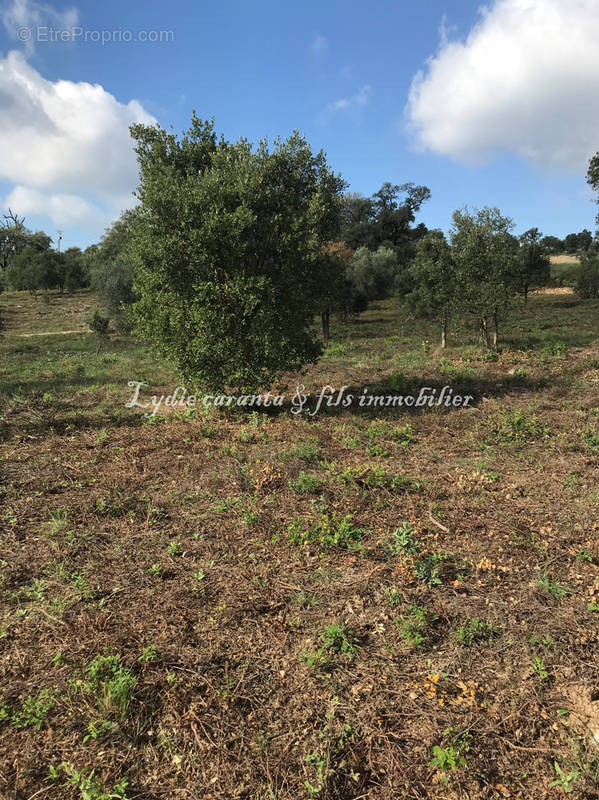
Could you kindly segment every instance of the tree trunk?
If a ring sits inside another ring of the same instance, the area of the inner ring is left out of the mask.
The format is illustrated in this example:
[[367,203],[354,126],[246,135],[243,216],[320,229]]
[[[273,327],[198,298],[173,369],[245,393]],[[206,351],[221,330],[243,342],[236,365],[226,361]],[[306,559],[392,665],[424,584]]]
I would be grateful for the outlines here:
[[441,348],[445,348],[446,346],[447,330],[447,320],[443,318],[442,322],[441,335]]
[[493,338],[493,350],[497,352],[498,346],[498,311],[496,307],[493,316],[494,323]]
[[525,308],[527,306],[528,294],[529,288],[528,284],[525,284],[524,289],[524,304]]
[[489,350],[490,348],[488,326],[488,319],[485,317],[480,317],[480,330],[482,341],[486,349]]
[[330,310],[328,307],[325,311],[321,312],[322,333],[325,344],[328,344],[330,336]]

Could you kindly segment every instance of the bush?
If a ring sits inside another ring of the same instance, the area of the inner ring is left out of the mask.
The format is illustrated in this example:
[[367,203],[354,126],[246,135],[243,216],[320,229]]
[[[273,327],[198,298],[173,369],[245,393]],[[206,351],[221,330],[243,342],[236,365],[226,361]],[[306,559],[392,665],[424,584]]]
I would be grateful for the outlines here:
[[324,245],[334,237],[339,223],[340,193],[345,183],[330,171],[323,152],[313,155],[306,140],[296,132],[286,141],[276,141],[271,151],[263,141],[256,149],[246,139],[233,143],[217,139],[212,122],[202,122],[194,115],[191,128],[181,139],[157,127],[133,125],[142,184],[137,192],[142,204],[135,246],[136,284],[141,296],[131,309],[140,332],[148,338],[157,353],[175,365],[183,379],[204,390],[239,390],[243,393],[268,387],[284,372],[295,371],[316,360],[322,351],[313,322],[329,286],[331,259],[324,253]]
[[99,336],[104,337],[108,335],[109,327],[109,319],[105,316],[97,309],[96,309],[91,317],[89,318],[88,323],[91,330],[93,332]]
[[113,323],[115,329],[122,333],[129,333],[133,327],[133,323],[129,313],[129,307],[138,297],[133,288],[135,269],[132,262],[118,258],[103,265],[96,270],[94,277],[94,285],[101,303],[108,317]]
[[356,295],[362,295],[367,301],[384,299],[391,295],[394,288],[398,271],[398,261],[394,251],[381,245],[375,253],[364,247],[359,248],[353,256],[347,275]]
[[584,253],[581,257],[576,284],[576,290],[580,297],[584,299],[593,299],[599,297],[599,254],[595,253]]

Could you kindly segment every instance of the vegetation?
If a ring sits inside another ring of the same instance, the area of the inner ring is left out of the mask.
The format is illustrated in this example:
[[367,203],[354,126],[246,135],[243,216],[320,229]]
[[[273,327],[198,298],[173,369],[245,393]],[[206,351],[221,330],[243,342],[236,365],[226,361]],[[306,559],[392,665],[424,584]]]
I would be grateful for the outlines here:
[[[28,798],[43,789],[50,800],[108,797],[153,798],[208,785],[215,796],[230,797],[248,781],[254,796],[403,795],[420,785],[422,797],[479,796],[491,779],[527,797],[570,788],[573,795],[594,792],[599,767],[588,729],[597,674],[592,659],[599,595],[595,519],[598,500],[593,480],[599,437],[595,397],[599,299],[531,292],[525,314],[516,299],[504,312],[502,348],[491,357],[481,349],[473,316],[456,313],[443,355],[436,350],[440,323],[433,317],[415,318],[409,296],[374,301],[362,315],[339,319],[320,363],[288,380],[315,396],[327,382],[338,388],[348,382],[385,394],[449,385],[476,398],[476,411],[453,408],[324,408],[314,417],[291,415],[289,404],[273,413],[161,406],[154,420],[143,419],[147,408],[124,408],[132,393],[128,380],[147,380],[139,400],[172,392],[178,376],[154,357],[143,340],[109,332],[100,352],[86,322],[97,301],[88,289],[62,294],[56,288],[46,304],[27,292],[3,292],[0,302],[7,326],[0,347],[2,437],[0,455],[9,479],[3,484],[0,634],[7,658],[0,703],[0,756],[6,780]],[[22,336],[61,330],[66,316],[75,334]],[[396,748],[396,730],[401,729],[406,754]]]
[[[0,462],[7,479],[1,483],[0,638],[4,652],[0,720],[1,793],[16,798],[95,800],[184,796],[274,798],[514,797],[593,796],[599,779],[596,727],[598,575],[596,466],[599,453],[599,298],[593,288],[595,245],[582,256],[578,294],[546,288],[545,240],[535,228],[516,239],[510,221],[495,209],[459,210],[449,237],[413,224],[425,187],[385,185],[372,199],[340,194],[343,185],[298,136],[269,148],[217,141],[210,123],[196,122],[181,140],[157,128],[137,128],[144,196],[140,210],[121,218],[80,261],[91,288],[5,289],[0,298],[5,327],[0,344]],[[282,406],[249,408],[173,403],[180,372],[207,384],[255,385],[290,367]],[[422,387],[472,396],[472,405],[379,406],[314,403],[325,386],[360,398],[377,395],[417,396]],[[174,330],[190,307],[194,326],[215,320],[215,335],[230,334],[213,362],[194,327],[189,348]],[[173,336],[158,361],[147,339],[130,336],[130,322],[148,327],[152,313]],[[53,260],[19,258],[20,217],[7,219],[7,270]],[[276,354],[275,304],[300,338]],[[298,386],[310,401],[299,415],[290,400]],[[241,315],[248,342],[234,338],[233,314]],[[441,353],[436,346],[444,326],[451,332]],[[250,247],[249,274],[238,253]],[[252,327],[253,309],[267,327]],[[163,298],[173,319],[160,318]],[[339,314],[332,331],[325,316]]]
[[322,348],[314,335],[313,320],[319,296],[329,282],[329,272],[337,267],[323,248],[337,233],[342,179],[330,171],[323,153],[313,155],[307,142],[296,132],[286,142],[276,141],[271,153],[264,141],[255,149],[246,141],[231,143],[217,139],[212,122],[202,122],[194,116],[190,130],[180,139],[157,127],[133,126],[141,178],[138,194],[141,202],[138,233],[135,243],[138,266],[134,283],[141,298],[132,306],[132,315],[156,351],[176,367],[184,379],[207,390],[231,387],[245,392],[267,387],[283,372],[300,368],[317,358]]

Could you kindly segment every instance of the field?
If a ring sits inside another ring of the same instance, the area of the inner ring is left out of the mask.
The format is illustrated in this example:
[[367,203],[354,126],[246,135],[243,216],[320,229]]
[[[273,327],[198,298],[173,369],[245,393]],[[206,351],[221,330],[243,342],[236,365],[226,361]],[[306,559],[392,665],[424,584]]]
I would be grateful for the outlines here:
[[314,398],[326,384],[355,394],[416,394],[424,385],[475,397],[467,408],[325,408],[313,416],[293,414],[291,405],[265,410],[161,407],[153,418],[125,405],[133,395],[127,381],[147,381],[142,398],[171,393],[180,381],[135,340],[112,335],[106,343],[85,330],[94,297],[83,291],[70,297],[0,294],[5,329],[0,341],[0,586],[0,797],[15,800],[183,799],[212,800],[337,800],[425,798],[599,798],[599,303],[564,294],[535,294],[506,321],[500,354],[482,353],[473,328],[452,331],[447,351],[438,350],[436,328],[411,317],[396,299],[373,306],[358,319],[332,323],[333,340],[319,364],[285,381],[288,400],[300,382]]
[[570,287],[575,286],[577,281],[580,262],[579,256],[563,254],[561,255],[554,255],[550,257],[550,269],[552,282],[558,287]]

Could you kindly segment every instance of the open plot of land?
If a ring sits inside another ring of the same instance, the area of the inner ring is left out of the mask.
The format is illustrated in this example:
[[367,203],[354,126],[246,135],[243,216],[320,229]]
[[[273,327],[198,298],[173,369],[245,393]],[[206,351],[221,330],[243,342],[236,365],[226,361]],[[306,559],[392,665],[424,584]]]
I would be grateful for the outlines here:
[[562,254],[560,255],[554,255],[550,256],[550,260],[552,264],[577,264],[581,262],[578,256],[570,254]]
[[0,296],[6,330],[0,345],[2,506],[0,512],[0,796],[10,798],[176,798],[282,800],[305,798],[495,798],[596,797],[599,777],[599,543],[599,302],[558,295],[537,295],[505,325],[504,349],[497,356],[481,353],[472,330],[456,330],[453,340],[465,343],[439,352],[435,328],[414,319],[395,301],[384,302],[348,324],[334,322],[332,343],[322,361],[302,376],[289,376],[287,395],[301,382],[314,394],[325,384],[380,394],[417,392],[424,385],[476,396],[471,409],[338,409],[297,419],[287,407],[275,412],[181,410],[145,419],[140,408],[124,408],[132,393],[126,382],[147,380],[146,396],[171,392],[179,381],[138,342],[115,336],[105,345],[87,333],[23,338],[23,333],[81,329],[94,297],[84,293],[45,302],[19,294]]

